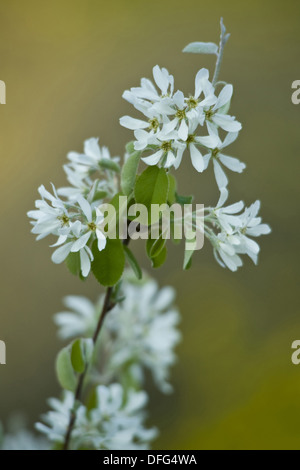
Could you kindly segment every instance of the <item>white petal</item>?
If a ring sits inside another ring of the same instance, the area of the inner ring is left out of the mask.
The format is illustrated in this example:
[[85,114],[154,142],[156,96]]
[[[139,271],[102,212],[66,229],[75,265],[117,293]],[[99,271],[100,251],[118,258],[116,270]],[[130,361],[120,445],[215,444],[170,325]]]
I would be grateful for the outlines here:
[[181,140],[186,141],[188,136],[188,127],[184,119],[181,122],[178,132],[178,135]]
[[120,118],[120,124],[124,127],[132,130],[141,129],[145,129],[149,127],[149,125],[147,122],[137,119],[133,118],[129,116],[124,116]]
[[67,239],[67,235],[60,235],[56,243],[49,246],[54,247],[59,246],[63,244]]
[[98,142],[100,140],[97,138],[91,138],[84,141],[84,153],[89,156],[94,158],[97,161],[101,159],[101,154]]
[[196,137],[195,140],[202,145],[208,148],[212,149],[217,148],[220,141],[219,137],[215,134],[212,134],[212,135],[200,137]]
[[183,92],[178,90],[174,95],[173,98],[175,104],[179,109],[183,109],[185,105],[184,96]]
[[87,277],[89,273],[91,268],[91,264],[90,259],[88,255],[84,249],[83,248],[80,252],[81,271],[83,276],[86,277]]
[[234,214],[239,212],[243,209],[244,205],[244,203],[243,201],[239,201],[239,202],[232,204],[224,208],[223,209],[223,213],[228,214]]
[[85,246],[89,239],[91,235],[91,232],[89,231],[83,235],[77,240],[74,242],[72,247],[71,252],[77,252],[83,248]]
[[231,84],[227,84],[222,90],[219,95],[216,103],[213,109],[215,110],[220,108],[230,101],[231,98],[233,93],[233,87]]
[[269,225],[267,224],[261,224],[255,227],[249,228],[246,230],[247,235],[254,236],[258,236],[268,234],[271,232],[271,229]]
[[202,172],[204,169],[204,163],[202,155],[198,149],[196,148],[194,144],[190,144],[190,152],[192,164],[195,169],[199,172]]
[[52,260],[55,264],[59,264],[64,261],[69,254],[71,250],[72,246],[72,242],[70,242],[62,246],[54,251],[51,258]]
[[71,230],[73,234],[74,234],[76,238],[79,238],[82,228],[82,225],[80,221],[78,220],[76,220],[73,224],[72,222]]
[[161,90],[163,95],[165,95],[167,92],[169,83],[166,73],[165,75],[157,64],[153,69],[153,76],[155,81],[157,85],[160,89]]
[[142,158],[143,161],[147,164],[151,166],[156,165],[159,161],[163,154],[164,153],[162,149],[147,157]]
[[217,184],[220,190],[228,185],[228,180],[226,176],[219,163],[214,159],[213,158],[214,172]]
[[105,248],[106,244],[106,238],[104,234],[98,229],[96,230],[96,234],[98,241],[98,250],[101,251]]
[[220,161],[229,169],[235,172],[241,173],[246,167],[246,165],[242,162],[236,158],[227,156],[222,154],[220,154],[219,157]]
[[203,90],[204,83],[208,80],[209,74],[208,70],[204,68],[201,68],[196,75],[195,80],[195,98],[197,99]]
[[173,164],[175,160],[175,156],[172,151],[169,151],[167,155],[167,157],[166,161],[164,165],[165,168],[169,168]]
[[178,123],[178,118],[176,118],[171,121],[163,125],[162,132],[167,134],[173,131],[176,127]]
[[81,195],[79,195],[77,199],[78,202],[88,222],[91,222],[92,220],[92,210],[90,205],[88,201]]
[[222,207],[226,201],[228,197],[228,190],[224,187],[223,186],[220,190],[220,196],[219,200],[217,204],[217,208]]
[[181,163],[182,159],[183,153],[186,147],[185,145],[179,145],[177,149],[176,158],[173,164],[174,168],[177,169],[178,169]]
[[236,132],[240,131],[242,127],[241,124],[232,117],[227,115],[220,114],[216,113],[212,118],[214,123],[215,124],[223,129],[228,132]]
[[222,148],[226,147],[232,143],[237,139],[239,133],[237,132],[229,132],[226,136],[221,147]]
[[211,153],[209,153],[203,156],[204,166],[204,170],[206,170],[208,168],[209,162],[211,158]]

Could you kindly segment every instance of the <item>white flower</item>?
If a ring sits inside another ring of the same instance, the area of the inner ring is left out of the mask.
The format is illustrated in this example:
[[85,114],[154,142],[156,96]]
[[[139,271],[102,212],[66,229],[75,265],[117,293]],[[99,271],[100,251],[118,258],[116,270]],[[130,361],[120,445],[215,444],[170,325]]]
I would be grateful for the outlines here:
[[[268,224],[261,224],[261,218],[257,216],[261,203],[257,201],[248,208],[241,212],[244,207],[243,201],[224,207],[226,201],[228,196],[228,191],[223,187],[216,209],[207,209],[208,214],[205,218],[206,224],[205,233],[213,245],[214,250],[214,254],[219,264],[224,267],[227,266],[230,270],[235,271],[243,264],[240,255],[245,254],[249,256],[256,265],[260,248],[257,242],[248,237],[251,236],[259,236],[263,234],[268,234],[271,230]],[[213,229],[209,227],[209,223],[213,225]],[[219,232],[215,233],[215,227]]]
[[156,282],[148,279],[145,284],[136,284],[124,283],[123,288],[125,298],[111,313],[106,320],[106,328],[110,336],[104,348],[109,351],[109,362],[106,369],[114,373],[120,371],[119,374],[128,373],[134,375],[134,380],[141,381],[143,377],[143,368],[149,368],[157,385],[165,394],[173,390],[168,382],[169,372],[176,359],[174,348],[178,343],[181,336],[177,328],[179,321],[179,315],[177,309],[173,307],[175,292],[170,286],[159,290]]
[[[52,185],[54,196],[46,190],[42,184],[38,189],[42,199],[35,202],[35,206],[38,210],[28,211],[27,216],[35,220],[31,221],[33,227],[31,232],[38,235],[36,240],[39,240],[51,234],[59,236],[62,230],[65,226],[69,226],[70,217],[66,205],[58,196],[54,185]],[[50,204],[46,201],[50,201]]]
[[215,237],[214,242],[214,255],[218,263],[223,267],[227,266],[230,270],[234,272],[243,264],[241,259],[236,253],[236,247],[239,243],[239,240],[231,234],[226,234],[225,232],[221,232]]
[[240,238],[240,244],[237,248],[237,253],[245,253],[252,259],[255,264],[257,264],[258,255],[260,248],[258,244],[253,240],[249,236],[257,237],[261,235],[265,235],[270,233],[271,229],[269,225],[261,223],[261,217],[257,217],[258,212],[260,208],[260,201],[257,201],[250,206],[251,207],[245,209],[244,213],[240,215],[241,223],[241,227],[239,228]]
[[67,233],[61,235],[58,240],[53,246],[57,246],[62,245],[53,252],[52,257],[52,261],[57,264],[63,262],[69,254],[79,252],[80,256],[81,268],[82,275],[85,277],[89,274],[91,266],[91,261],[93,261],[93,256],[88,244],[92,236],[95,236],[98,241],[98,250],[101,251],[106,247],[106,239],[101,226],[104,218],[102,212],[96,207],[95,216],[93,216],[93,211],[91,206],[86,199],[79,195],[77,199],[80,207],[85,218],[85,223],[82,223],[78,220],[70,225],[70,227]]
[[[216,103],[217,99],[214,94],[214,89],[213,85],[209,81],[209,72],[206,68],[202,68],[197,72],[195,79],[195,91],[194,95],[189,97],[190,98],[185,98],[187,108],[186,110],[186,114],[189,119],[197,119],[200,125],[202,126],[205,120],[204,107],[212,106]],[[204,97],[199,98],[203,92]]]
[[223,149],[228,146],[235,141],[238,135],[238,132],[229,132],[222,143],[221,139],[217,136],[217,140],[216,145],[212,148],[208,154],[204,155],[205,169],[207,168],[210,161],[213,160],[214,172],[216,181],[220,190],[227,187],[228,183],[228,179],[225,173],[222,168],[221,164],[232,171],[240,173],[246,168],[245,164],[241,162],[236,158],[225,155],[222,152]]
[[[82,176],[88,176],[91,171],[99,171],[99,164],[103,160],[111,160],[110,152],[106,146],[100,147],[99,144],[99,138],[91,138],[84,141],[84,152],[83,154],[73,151],[68,153],[67,157],[73,165]],[[119,158],[115,156],[112,160],[118,162]]]
[[221,91],[219,95],[215,104],[209,107],[205,106],[204,111],[205,116],[205,120],[209,133],[216,133],[218,127],[228,132],[236,132],[240,131],[242,127],[240,123],[234,119],[235,117],[225,114],[223,108],[230,102],[233,92],[233,86],[227,83]]
[[[109,386],[98,386],[96,390],[96,406],[88,411],[84,405],[79,405],[76,409],[76,421],[71,435],[70,448],[74,450],[81,448],[99,450],[103,449],[116,450],[131,450],[148,449],[150,441],[156,437],[157,433],[156,429],[145,429],[144,424],[144,414],[143,409],[147,401],[147,396],[145,392],[136,392],[129,390],[125,398],[123,388],[118,384],[113,384]],[[53,410],[41,417],[46,424],[37,423],[36,428],[43,433],[51,440],[57,443],[63,443],[68,425],[71,410],[74,404],[74,394],[66,391],[63,400],[50,399],[49,404]]]
[[59,328],[58,331],[58,336],[63,339],[67,339],[82,336],[92,336],[98,318],[103,304],[103,299],[102,295],[97,304],[93,304],[88,298],[81,296],[66,296],[63,300],[64,305],[70,310],[57,313],[54,317],[54,321]]
[[[38,190],[44,199],[36,201],[36,206],[38,210],[28,212],[28,216],[34,219],[32,232],[38,234],[37,240],[51,234],[58,237],[57,242],[50,246],[57,248],[52,255],[52,261],[57,264],[62,263],[70,253],[79,253],[81,270],[82,275],[85,277],[89,274],[93,257],[90,246],[94,239],[97,239],[99,252],[104,249],[106,245],[106,238],[103,232],[102,224],[104,217],[100,210],[88,202],[82,195],[78,194],[76,200],[67,202],[62,201],[57,195],[53,185],[54,196],[49,193],[42,185]],[[50,206],[45,199],[49,200],[51,204]]]
[[163,109],[168,109],[163,106],[169,101],[164,99],[172,96],[174,88],[174,77],[164,68],[160,68],[157,64],[153,69],[153,76],[155,83],[161,92],[159,93],[151,81],[151,80],[145,78],[141,79],[141,87],[133,87],[130,91],[126,90],[123,94],[123,98],[135,106],[145,105],[149,108],[155,104],[159,107],[155,109],[160,113],[164,113]]
[[[203,172],[205,169],[205,162],[202,154],[199,149],[199,146],[209,147],[214,147],[217,141],[215,135],[203,136],[198,136],[193,133],[195,129],[195,122],[190,128],[191,135],[190,133],[187,139],[186,145],[189,150],[192,164],[195,169],[199,172]],[[173,166],[177,169],[182,161],[177,159]]]
[[151,148],[149,151],[150,155],[141,158],[147,164],[151,166],[160,163],[162,167],[168,168],[176,163],[176,161],[181,161],[182,154],[186,146],[178,141],[175,133],[170,133],[166,134],[162,131],[161,131],[154,135],[142,130],[136,130],[134,133],[137,140],[135,141],[134,146],[136,150],[146,149],[150,144]]
[[[67,158],[71,162],[63,166],[68,180],[71,186],[58,189],[58,194],[72,200],[77,198],[79,194],[83,195],[89,202],[93,202],[94,194],[100,191],[106,193],[111,197],[118,192],[118,185],[114,172],[109,170],[108,163],[117,164],[119,161],[119,157],[111,157],[108,148],[104,146],[100,147],[98,138],[91,138],[84,141],[84,153],[73,152],[69,152]],[[106,168],[104,164],[106,162]]]

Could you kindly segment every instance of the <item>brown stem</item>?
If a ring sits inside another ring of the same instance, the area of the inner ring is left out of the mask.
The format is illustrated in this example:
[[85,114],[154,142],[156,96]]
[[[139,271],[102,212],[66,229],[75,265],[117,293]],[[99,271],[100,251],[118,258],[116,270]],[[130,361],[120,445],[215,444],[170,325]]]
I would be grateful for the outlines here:
[[[103,325],[104,320],[107,314],[115,305],[111,300],[111,298],[113,291],[113,287],[108,287],[106,293],[101,313],[92,339],[95,346],[100,332]],[[68,450],[69,445],[72,431],[74,427],[76,419],[76,413],[73,408],[70,414],[70,418],[67,430],[63,447],[63,450]],[[76,401],[80,400],[81,395],[84,381],[88,367],[86,367],[84,371],[80,374],[78,381],[77,387],[75,393],[74,404],[75,406]],[[128,245],[130,240],[128,236],[127,238],[123,240],[123,245]]]
[[[113,291],[113,287],[106,288],[107,289],[102,309],[96,329],[93,336],[93,341],[94,345],[95,345],[103,324],[105,318],[107,313],[113,308],[115,304],[111,302],[111,296]],[[71,435],[75,422],[76,418],[76,414],[74,410],[71,410],[70,418],[66,434],[64,443],[63,450],[68,450]],[[85,377],[87,370],[87,366],[84,371],[80,375],[78,381],[77,387],[75,392],[74,405],[80,398],[81,394]]]

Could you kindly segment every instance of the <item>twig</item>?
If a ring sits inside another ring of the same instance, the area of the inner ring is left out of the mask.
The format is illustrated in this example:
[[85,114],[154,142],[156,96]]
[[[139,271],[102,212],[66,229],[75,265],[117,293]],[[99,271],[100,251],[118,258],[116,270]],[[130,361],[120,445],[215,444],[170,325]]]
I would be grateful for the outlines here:
[[224,47],[228,40],[231,34],[227,33],[226,34],[226,29],[223,23],[223,18],[221,18],[220,21],[221,32],[220,39],[219,47],[218,51],[217,58],[212,84],[215,85],[218,79],[219,74],[223,57]]

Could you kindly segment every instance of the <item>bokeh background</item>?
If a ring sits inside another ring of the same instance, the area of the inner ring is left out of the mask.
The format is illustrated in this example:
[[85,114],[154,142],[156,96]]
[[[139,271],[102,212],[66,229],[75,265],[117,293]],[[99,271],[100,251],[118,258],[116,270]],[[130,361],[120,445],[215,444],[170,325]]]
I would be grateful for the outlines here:
[[[112,155],[120,155],[132,132],[119,127],[118,118],[132,109],[121,97],[123,90],[136,85],[142,76],[150,77],[154,64],[167,67],[175,76],[176,87],[193,92],[195,72],[202,66],[214,68],[214,57],[181,54],[182,48],[191,41],[219,41],[219,19],[221,15],[231,36],[226,49],[220,78],[235,84],[232,111],[244,125],[237,143],[232,144],[231,153],[247,163],[247,171],[241,175],[230,175],[230,202],[243,199],[248,205],[257,198],[262,200],[262,216],[272,225],[273,234],[261,239],[262,250],[258,268],[246,261],[244,268],[234,274],[217,266],[208,243],[195,257],[192,270],[182,273],[182,248],[172,248],[166,266],[154,273],[161,285],[172,284],[178,289],[177,303],[182,313],[183,341],[178,349],[179,361],[173,372],[174,394],[166,397],[151,389],[151,422],[159,426],[161,433],[154,447],[160,449],[300,449],[300,368],[291,363],[291,342],[300,338],[299,283],[299,130],[300,108],[291,103],[291,82],[300,78],[299,61],[299,25],[300,3],[295,1],[250,1],[156,0],[102,1],[55,0],[51,2],[0,0],[0,78],[7,84],[7,104],[0,107],[1,276],[0,338],[7,344],[7,366],[0,366],[0,419],[5,422],[14,411],[25,411],[31,424],[47,409],[46,398],[59,392],[53,368],[54,359],[59,346],[51,315],[62,308],[61,298],[67,294],[85,294],[96,300],[100,287],[92,280],[82,283],[67,272],[65,266],[52,264],[47,241],[35,242],[25,212],[32,209],[39,185],[53,182],[58,186],[65,184],[62,165],[69,150],[81,151],[83,139],[99,135],[101,144],[109,145]],[[197,175],[187,158],[178,175],[182,194],[196,193],[198,202],[207,204],[216,203],[218,195],[212,172]],[[145,268],[149,267],[142,245],[137,244],[136,253]]]

